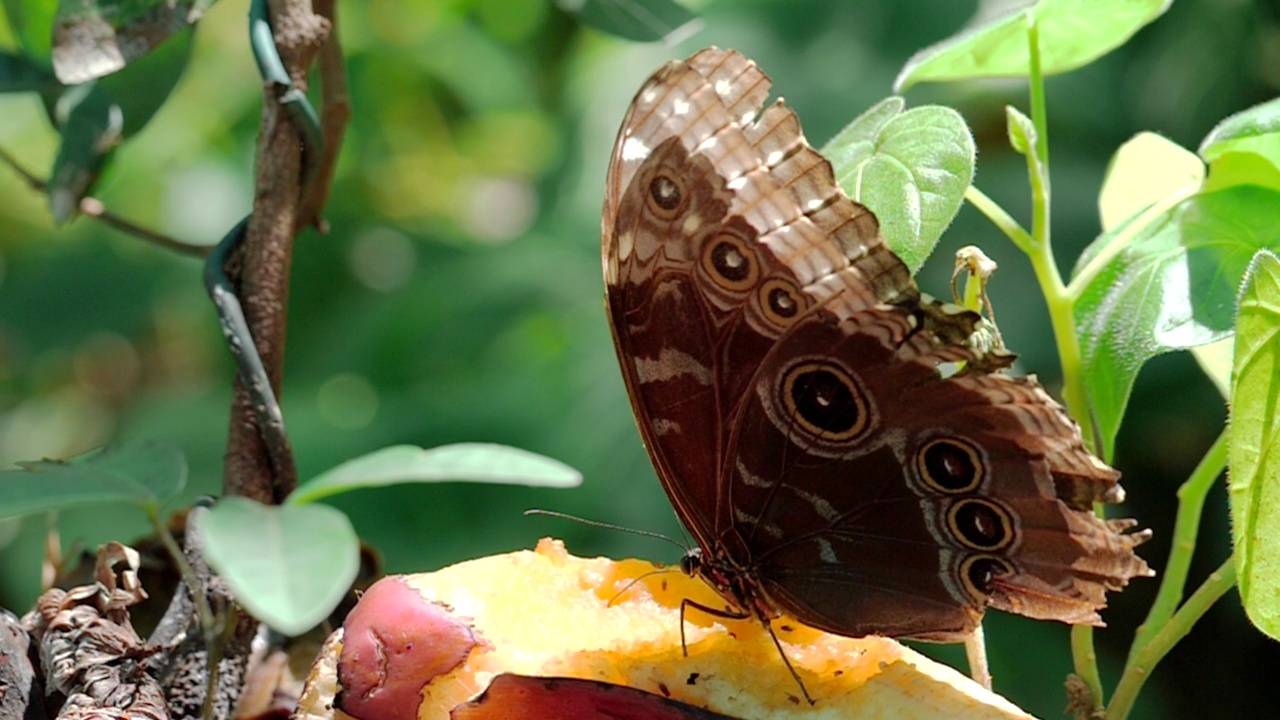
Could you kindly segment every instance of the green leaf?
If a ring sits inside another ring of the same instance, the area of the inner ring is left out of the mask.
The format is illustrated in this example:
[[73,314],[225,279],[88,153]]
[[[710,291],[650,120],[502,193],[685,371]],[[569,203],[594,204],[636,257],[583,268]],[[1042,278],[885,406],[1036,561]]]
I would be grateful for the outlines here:
[[1280,97],[1232,115],[1218,124],[1201,143],[1199,153],[1210,165],[1208,188],[1217,189],[1236,184],[1257,184],[1280,189]]
[[1030,63],[1028,36],[1029,19],[1033,18],[1039,28],[1041,71],[1044,76],[1070,71],[1089,63],[1123,44],[1140,29],[1164,13],[1173,0],[1041,0],[1030,7],[1022,6],[1006,14],[982,22],[915,54],[906,64],[895,81],[894,90],[899,92],[917,83],[1000,77],[1025,77],[1029,75]]
[[86,195],[102,171],[112,152],[123,141],[123,113],[118,104],[114,103],[106,89],[97,83],[69,87],[58,101],[56,113],[65,118],[60,127],[62,139],[51,173],[48,188],[51,209],[55,223],[64,223],[75,214],[80,200]]
[[3,0],[3,6],[11,28],[17,36],[22,48],[29,56],[47,62],[51,54],[53,21],[57,10],[57,0]]
[[200,19],[215,0],[61,0],[53,26],[52,64],[59,80],[65,84],[78,84],[113,73],[158,47],[166,40]]
[[557,4],[565,11],[575,16],[581,23],[611,35],[626,39],[644,42],[663,40],[669,44],[675,44],[693,35],[700,29],[702,24],[697,15],[672,0],[557,0]]
[[1008,105],[1006,109],[1006,128],[1011,148],[1020,154],[1025,156],[1033,153],[1038,139],[1038,135],[1033,121],[1014,106]]
[[310,503],[320,498],[356,489],[404,483],[458,481],[525,485],[536,487],[568,488],[579,486],[582,478],[579,472],[558,461],[523,450],[501,445],[477,443],[460,443],[427,450],[411,445],[391,446],[343,463],[301,485],[288,497],[287,502],[293,504]]
[[1198,190],[1203,182],[1205,173],[1204,164],[1196,155],[1169,140],[1150,132],[1141,132],[1122,145],[1113,156],[1105,177],[1099,199],[1099,210],[1104,231],[1114,229],[1127,219],[1170,196],[1185,197]]
[[39,65],[23,54],[17,54],[0,51],[0,93],[29,91],[44,92],[56,86],[56,81]]
[[915,272],[923,264],[958,211],[964,195],[973,180],[975,152],[972,136],[962,117],[950,108],[928,105],[905,111],[903,99],[891,96],[869,109],[833,137],[820,152],[831,161],[837,180],[851,198],[867,206],[875,214],[887,243]]
[[94,503],[123,502],[141,506],[160,504],[174,497],[185,485],[188,471],[185,458],[177,447],[163,442],[148,441],[109,446],[64,461],[46,460],[18,464],[24,469],[0,472],[0,517],[10,517]]
[[140,131],[163,104],[181,77],[189,59],[193,33],[186,30],[158,51],[107,78],[68,87],[57,101],[54,111],[54,120],[60,129],[62,140],[50,177],[48,192],[55,222],[62,223],[73,216],[82,198],[87,195],[115,149],[127,138]]
[[1090,408],[1097,418],[1105,451],[1109,456],[1136,375],[1145,362],[1159,353],[1192,347],[1222,339],[1232,333],[1236,290],[1251,258],[1258,249],[1280,249],[1280,192],[1255,186],[1238,186],[1186,199],[1144,224],[1127,223],[1099,238],[1093,245],[1106,248],[1105,257],[1090,249],[1085,253],[1097,261],[1086,264],[1087,272],[1075,306],[1075,317],[1080,336]]
[[358,538],[346,515],[326,505],[267,506],[242,497],[225,497],[212,508],[200,524],[207,559],[214,571],[228,582],[238,602],[257,619],[283,634],[297,636],[324,621],[350,589],[359,568]]
[[1229,493],[1239,590],[1248,617],[1259,630],[1275,639],[1280,639],[1280,441],[1280,415],[1275,411],[1280,397],[1280,260],[1268,252],[1259,252],[1250,266],[1240,300],[1236,333],[1229,455]]
[[1225,400],[1230,398],[1233,357],[1233,349],[1234,339],[1229,337],[1212,343],[1191,348],[1191,353],[1201,368],[1218,389]]
[[[1202,142],[1198,152],[1207,161],[1212,161],[1226,152],[1240,149],[1238,143],[1246,143],[1251,140],[1273,137],[1280,133],[1280,98],[1276,98],[1227,117],[1212,129]],[[1270,155],[1273,160],[1280,159],[1277,155]]]

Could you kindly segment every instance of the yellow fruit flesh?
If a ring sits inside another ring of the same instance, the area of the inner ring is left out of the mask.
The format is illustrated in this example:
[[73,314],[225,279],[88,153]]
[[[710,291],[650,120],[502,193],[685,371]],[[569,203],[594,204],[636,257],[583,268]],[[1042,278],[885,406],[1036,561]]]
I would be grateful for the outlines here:
[[501,672],[592,679],[627,685],[742,718],[1027,718],[1026,714],[947,667],[935,663],[890,639],[874,638],[851,639],[811,630],[783,617],[772,625],[816,705],[806,704],[765,628],[755,619],[734,621],[689,609],[683,621],[689,656],[682,654],[680,606],[684,598],[714,608],[725,604],[704,582],[636,560],[583,559],[569,555],[559,541],[543,540],[537,549],[478,559],[404,579],[427,599],[445,604],[472,626],[482,641],[464,664],[424,688],[419,720],[447,719],[450,709],[482,692],[492,677]]

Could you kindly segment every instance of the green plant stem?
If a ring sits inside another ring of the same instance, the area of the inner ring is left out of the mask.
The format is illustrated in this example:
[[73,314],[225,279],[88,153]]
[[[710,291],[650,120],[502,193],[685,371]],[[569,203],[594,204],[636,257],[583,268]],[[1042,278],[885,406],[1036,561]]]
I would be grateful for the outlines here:
[[998,204],[975,186],[970,185],[965,192],[965,200],[983,215],[1002,232],[1021,250],[1028,255],[1032,255],[1032,239],[1030,234]]
[[158,536],[178,567],[182,580],[190,594],[195,605],[202,632],[206,639],[216,634],[216,619],[208,602],[204,589],[200,587],[200,582],[185,555],[170,532],[166,524],[159,516],[159,507],[152,503],[146,506],[147,516]]
[[1177,492],[1179,502],[1169,560],[1162,573],[1160,588],[1146,619],[1136,632],[1126,665],[1126,673],[1152,638],[1160,632],[1174,614],[1184,595],[1187,576],[1197,540],[1198,529],[1206,496],[1226,466],[1228,447],[1228,431],[1224,430]]
[[[196,609],[206,650],[206,694],[201,716],[205,720],[214,720],[213,701],[220,675],[217,669],[221,660],[230,622],[219,626],[218,620],[209,604],[206,593],[184,553],[160,517],[158,504],[150,503],[146,508],[147,515],[158,536],[178,567],[182,580],[191,596]],[[230,610],[233,614],[235,608],[233,603]]]
[[1133,707],[1137,694],[1159,661],[1182,639],[1213,604],[1236,584],[1236,568],[1234,556],[1230,556],[1190,597],[1187,601],[1134,656],[1117,686],[1105,716],[1107,720],[1126,720]]
[[[1085,437],[1095,437],[1084,385],[1083,358],[1075,326],[1073,297],[1068,294],[1052,252],[1050,225],[1050,198],[1049,161],[1046,101],[1040,60],[1038,27],[1033,10],[1027,12],[1029,63],[1029,83],[1031,119],[1036,132],[1035,141],[1027,156],[1032,195],[1032,226],[1029,258],[1044,293],[1061,362],[1064,384],[1063,394],[1069,414],[1084,427],[1091,429]],[[1092,627],[1079,625],[1072,628],[1071,645],[1075,673],[1087,687],[1095,709],[1103,708],[1105,702],[1094,642]]]

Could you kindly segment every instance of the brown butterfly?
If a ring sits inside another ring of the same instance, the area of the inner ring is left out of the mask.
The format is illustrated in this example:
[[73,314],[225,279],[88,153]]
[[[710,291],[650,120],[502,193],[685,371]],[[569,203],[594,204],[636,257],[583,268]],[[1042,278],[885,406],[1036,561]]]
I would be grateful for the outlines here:
[[1098,626],[1106,592],[1152,572],[1133,550],[1150,532],[1127,533],[1134,521],[1096,518],[1092,504],[1120,502],[1119,474],[1085,449],[1077,426],[1034,379],[1007,376],[1012,354],[965,343],[982,321],[975,313],[922,296],[903,262],[886,246],[873,213],[844,195],[829,163],[806,143],[795,114],[779,101],[760,112],[771,82],[751,60],[734,51],[711,48],[660,68],[638,92],[617,136],[608,175],[602,225],[606,301],[619,359],[638,425],[664,489],[699,545],[683,564],[722,594],[732,615],[771,620],[784,612],[810,626],[844,636],[880,635],[949,642],[961,640],[977,626],[987,606],[1044,619]]

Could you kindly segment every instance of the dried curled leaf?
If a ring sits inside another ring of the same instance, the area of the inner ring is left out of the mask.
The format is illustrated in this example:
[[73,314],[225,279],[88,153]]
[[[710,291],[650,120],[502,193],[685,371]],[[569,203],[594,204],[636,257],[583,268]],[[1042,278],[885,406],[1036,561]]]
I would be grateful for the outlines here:
[[127,718],[131,720],[168,720],[169,716],[161,686],[135,662],[148,654],[145,644],[132,628],[127,608],[147,598],[137,578],[139,557],[136,551],[118,543],[109,543],[100,549],[97,558],[94,583],[69,590],[51,589],[38,598],[36,610],[24,620],[33,638],[38,640],[40,660],[48,690],[62,693],[67,698],[58,716],[59,720],[110,718]]

